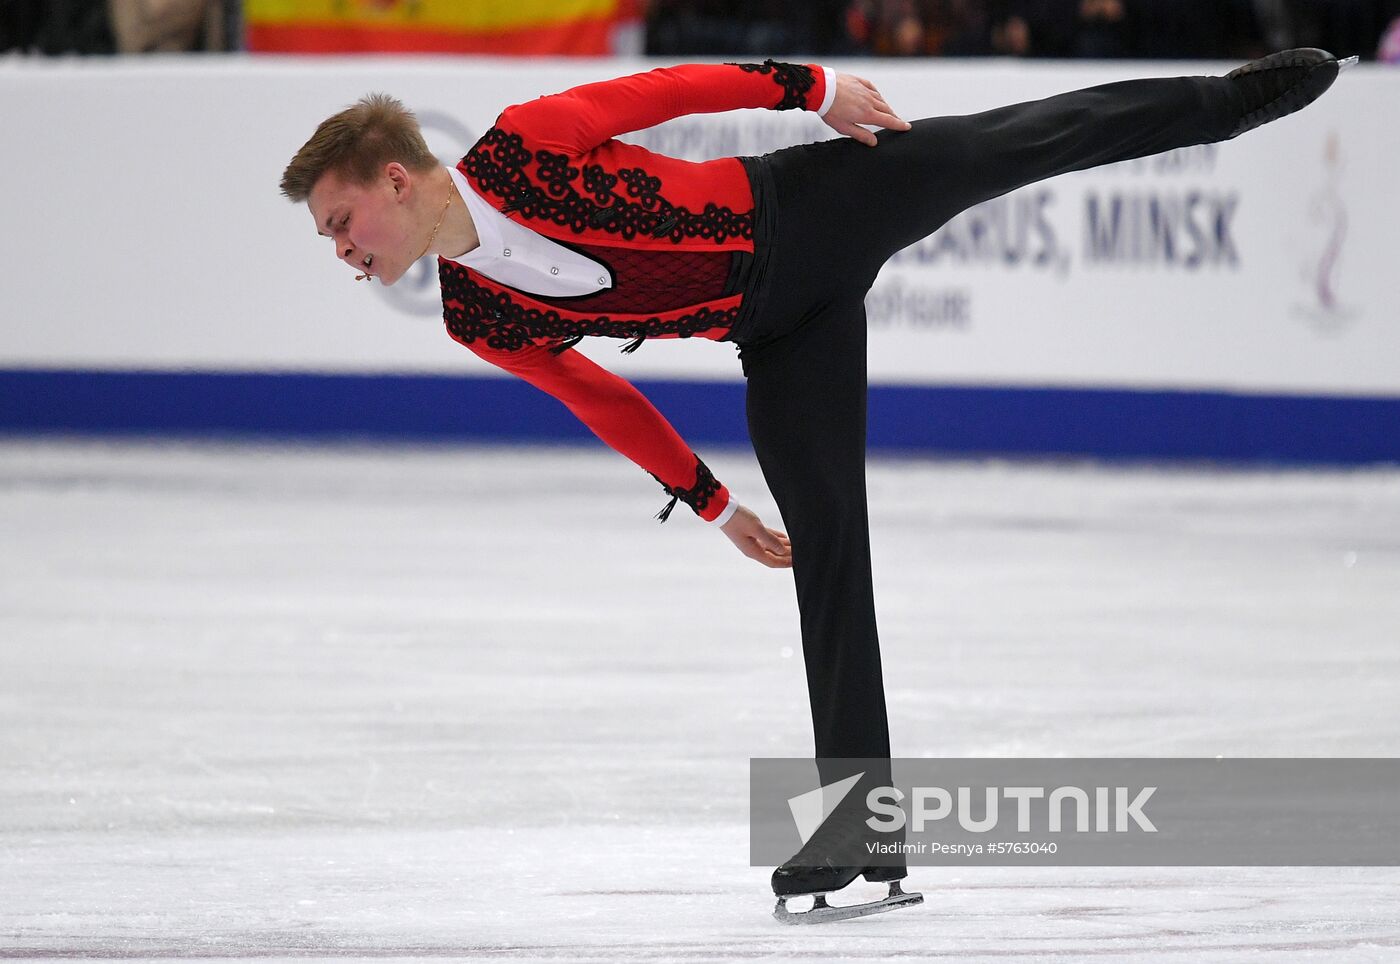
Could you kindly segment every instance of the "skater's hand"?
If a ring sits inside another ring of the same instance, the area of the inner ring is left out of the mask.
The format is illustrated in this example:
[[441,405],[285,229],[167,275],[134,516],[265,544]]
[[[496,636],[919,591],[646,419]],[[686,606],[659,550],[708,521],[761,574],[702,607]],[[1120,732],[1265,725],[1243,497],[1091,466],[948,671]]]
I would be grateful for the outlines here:
[[897,116],[872,83],[853,75],[836,73],[836,93],[832,105],[823,118],[824,122],[841,134],[847,135],[871,147],[877,146],[876,134],[859,125],[867,124],[897,131],[910,130],[910,124]]
[[720,528],[726,536],[747,556],[771,568],[790,568],[792,564],[791,545],[785,533],[764,526],[755,513],[740,504],[731,519]]

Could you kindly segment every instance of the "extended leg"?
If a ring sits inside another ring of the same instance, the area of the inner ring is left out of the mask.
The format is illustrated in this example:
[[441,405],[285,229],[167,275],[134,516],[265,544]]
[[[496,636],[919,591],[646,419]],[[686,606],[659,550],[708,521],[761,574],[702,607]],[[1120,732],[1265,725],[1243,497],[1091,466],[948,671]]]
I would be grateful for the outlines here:
[[800,146],[770,155],[778,182],[823,209],[845,241],[836,249],[842,258],[858,258],[871,277],[892,253],[930,234],[962,210],[1031,183],[1063,173],[1227,138],[1237,124],[1244,102],[1232,83],[1224,78],[1184,77],[1112,83],[966,116],[938,117],[914,121],[909,132],[881,132],[878,147],[870,148],[847,139]]
[[964,209],[1048,177],[1197,144],[1223,141],[1306,107],[1330,87],[1340,66],[1328,52],[1305,47],[1261,58],[1222,77],[1200,76],[1136,80],[1107,84],[966,116],[915,120],[909,132],[882,132],[874,150],[847,139],[800,147],[771,156],[777,164],[798,169],[808,197],[828,206],[850,250],[858,250],[875,272],[892,253],[927,236]]

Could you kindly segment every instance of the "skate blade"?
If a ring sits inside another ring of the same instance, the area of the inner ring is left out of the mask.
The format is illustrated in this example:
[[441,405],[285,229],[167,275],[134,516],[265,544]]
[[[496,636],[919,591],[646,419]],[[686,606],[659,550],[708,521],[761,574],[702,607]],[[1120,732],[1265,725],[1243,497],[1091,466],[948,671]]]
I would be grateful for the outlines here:
[[1338,68],[1339,72],[1347,70],[1355,66],[1359,63],[1359,56],[1353,55],[1338,61]]
[[835,907],[828,905],[824,894],[815,895],[813,908],[805,912],[790,912],[786,907],[787,897],[779,897],[773,916],[783,924],[817,924],[865,917],[923,903],[922,893],[904,893],[896,882],[891,887],[890,895],[879,901],[842,907]]

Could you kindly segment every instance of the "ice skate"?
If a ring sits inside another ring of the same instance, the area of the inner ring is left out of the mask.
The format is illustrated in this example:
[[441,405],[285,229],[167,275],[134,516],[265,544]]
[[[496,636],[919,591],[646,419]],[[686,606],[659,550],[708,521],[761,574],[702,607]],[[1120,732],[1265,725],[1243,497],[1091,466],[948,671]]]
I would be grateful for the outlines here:
[[[858,918],[916,905],[924,901],[921,893],[904,893],[899,879],[889,881],[889,894],[880,900],[845,906],[833,906],[827,903],[826,893],[813,893],[814,901],[811,910],[795,912],[788,909],[786,905],[789,898],[796,895],[779,895],[773,917],[786,924],[814,924]],[[866,873],[866,880],[880,880]]]
[[[900,881],[908,875],[902,860],[894,866],[872,866],[870,845],[877,842],[890,843],[895,838],[902,843],[903,834],[880,834],[870,829],[865,822],[868,813],[850,803],[851,798],[862,799],[863,795],[851,794],[844,806],[840,806],[828,817],[799,851],[772,874],[772,887],[778,899],[774,912],[775,919],[788,924],[822,923],[872,915],[922,903],[923,897],[918,893],[903,893]],[[845,906],[831,906],[826,896],[847,886],[858,877],[873,882],[888,882],[889,894],[880,900]],[[788,909],[787,901],[796,896],[813,896],[814,902],[811,910],[795,912]]]
[[[1332,54],[1316,48],[1300,48],[1280,52],[1251,62],[1228,73],[1225,78],[1232,81],[1243,97],[1244,103],[1243,113],[1235,129],[1228,137],[1234,137],[1297,111],[1311,103],[1328,90],[1337,76],[1341,66]],[[1346,67],[1355,62],[1355,58],[1347,58]]]

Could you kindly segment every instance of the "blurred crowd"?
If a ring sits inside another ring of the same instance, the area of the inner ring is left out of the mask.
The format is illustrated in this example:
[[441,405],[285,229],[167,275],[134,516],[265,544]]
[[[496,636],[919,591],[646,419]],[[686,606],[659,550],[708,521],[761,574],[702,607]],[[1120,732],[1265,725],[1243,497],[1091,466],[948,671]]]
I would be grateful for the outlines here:
[[138,53],[173,51],[227,51],[241,48],[241,0],[0,0],[0,50],[53,55],[74,53],[85,54]]
[[646,53],[658,56],[713,55],[966,56],[1198,59],[1239,59],[1296,46],[1318,46],[1342,56],[1353,54],[1375,59],[1389,34],[1400,35],[1400,0],[649,0],[646,12]]
[[[658,57],[922,56],[1072,58],[1241,59],[1295,46],[1319,46],[1340,55],[1400,62],[1400,0],[626,0],[643,20],[644,53]],[[0,50],[42,54],[241,50],[241,0],[0,0]]]

